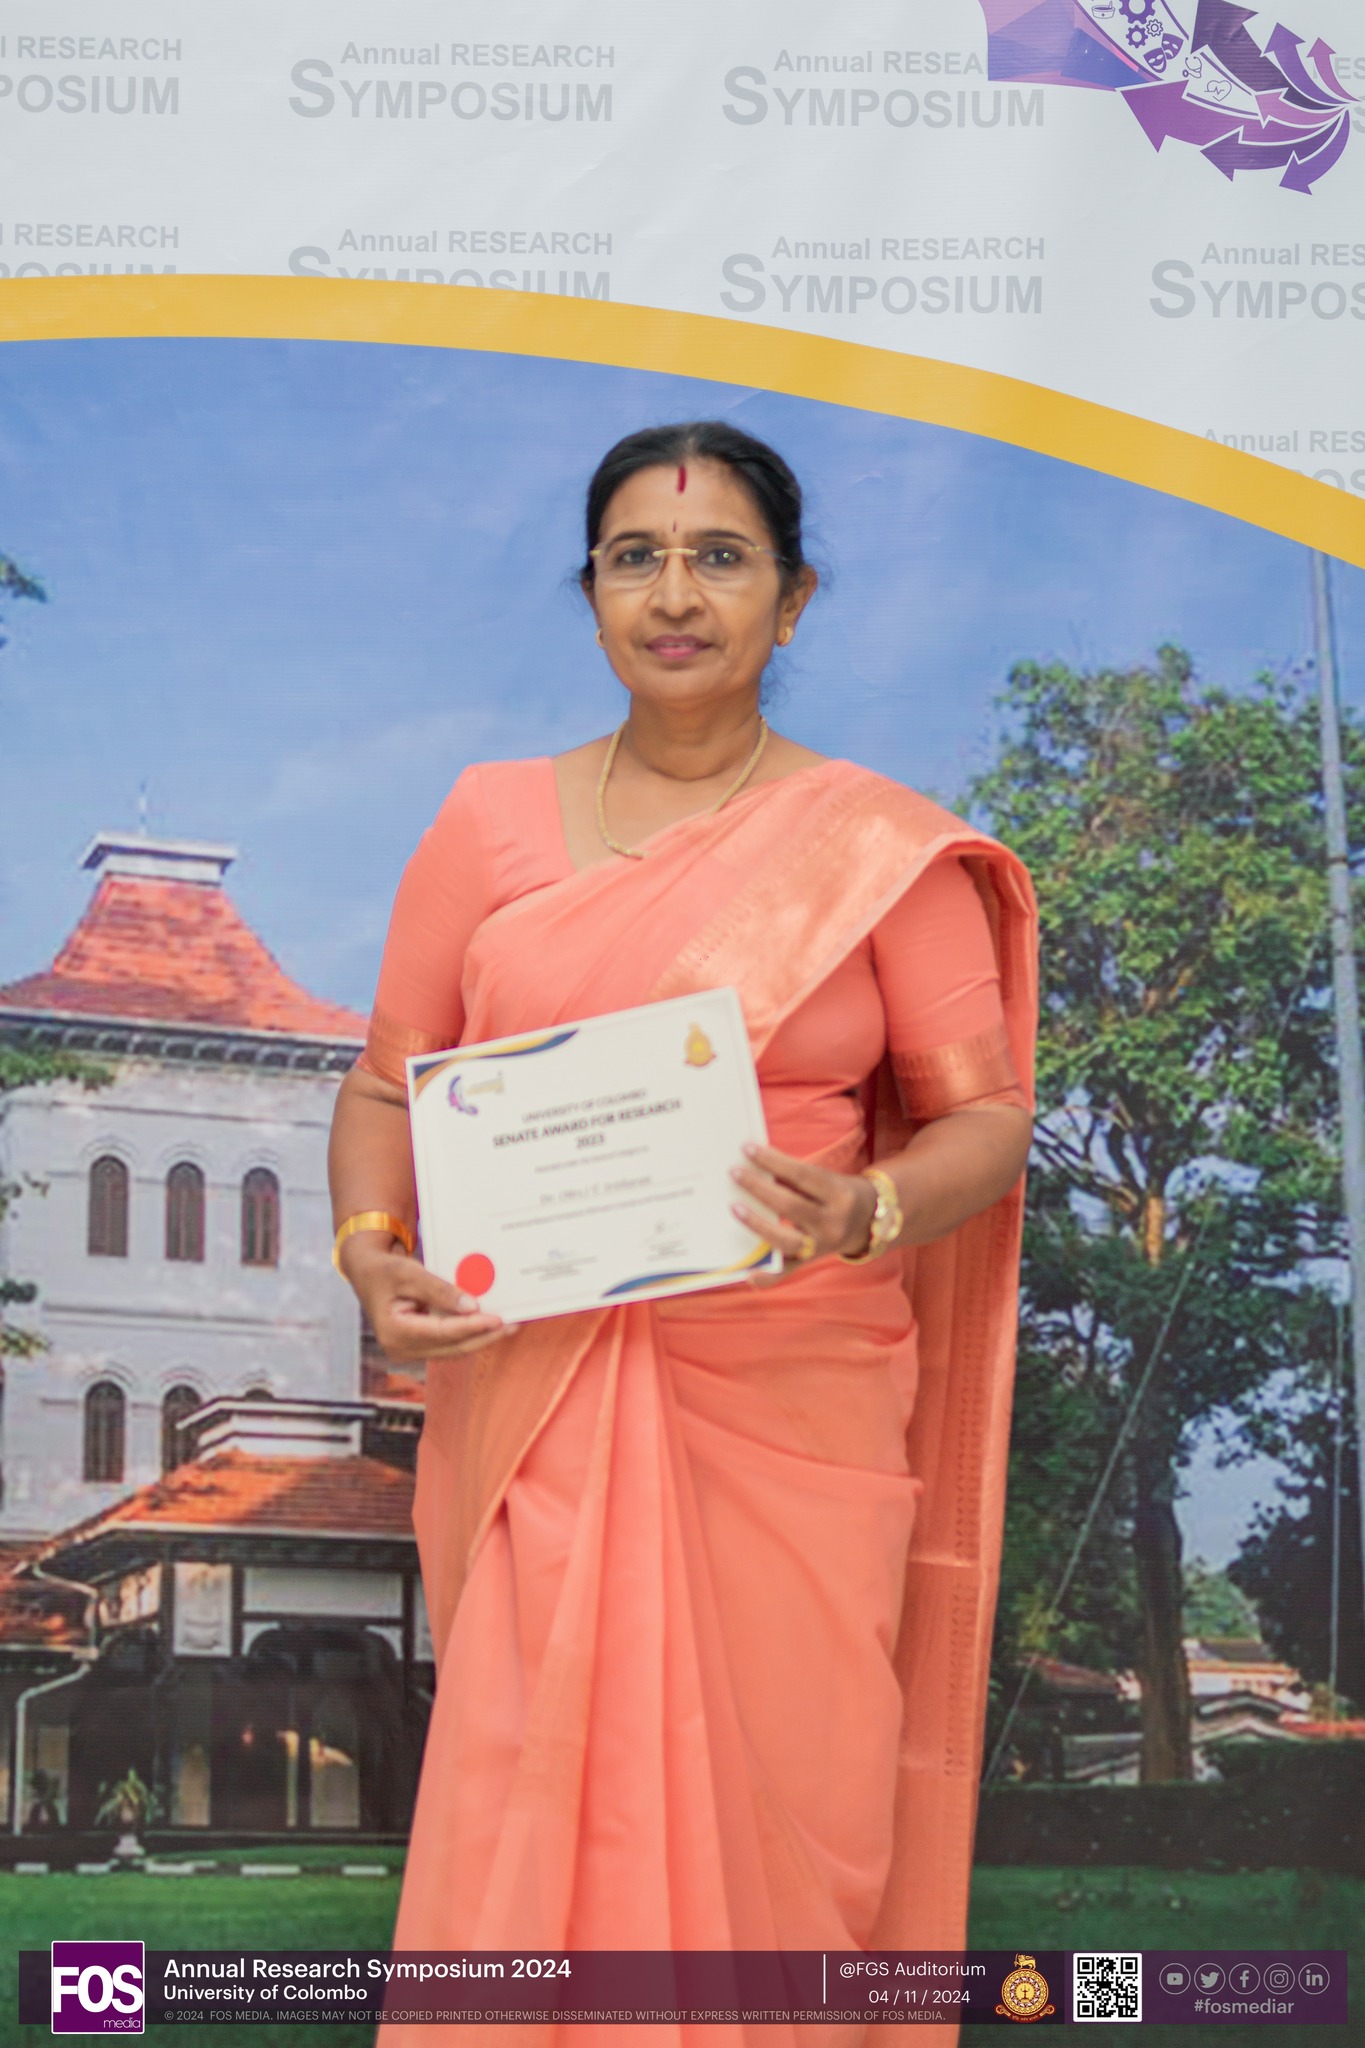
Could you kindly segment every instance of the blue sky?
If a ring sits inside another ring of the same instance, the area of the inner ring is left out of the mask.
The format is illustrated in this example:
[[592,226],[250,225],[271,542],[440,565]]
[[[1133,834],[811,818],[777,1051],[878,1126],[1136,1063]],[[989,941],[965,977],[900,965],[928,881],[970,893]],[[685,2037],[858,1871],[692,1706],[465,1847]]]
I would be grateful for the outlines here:
[[[0,352],[0,545],[46,580],[50,603],[9,607],[10,646],[0,655],[4,803],[0,810],[0,979],[47,962],[86,898],[74,861],[94,829],[134,823],[139,785],[148,783],[152,829],[239,845],[234,894],[291,971],[320,994],[367,1006],[392,892],[406,854],[461,767],[472,758],[553,751],[616,722],[619,698],[568,575],[579,556],[581,490],[597,458],[614,437],[646,421],[724,412],[775,441],[807,484],[813,552],[832,574],[801,630],[775,717],[797,737],[949,796],[990,753],[991,700],[1018,657],[1132,663],[1169,637],[1190,647],[1205,672],[1232,684],[1299,659],[1309,630],[1305,558],[1292,544],[1160,495],[971,436],[726,386],[526,358],[344,344],[122,341],[10,345]],[[1345,570],[1339,580],[1345,674],[1365,680],[1365,575]]]
[[[1017,658],[1133,664],[1169,638],[1190,648],[1203,674],[1232,685],[1300,661],[1310,633],[1306,556],[1293,544],[1153,492],[971,436],[736,387],[538,359],[335,343],[94,341],[9,345],[0,351],[0,546],[47,583],[49,604],[10,606],[0,687],[0,981],[45,966],[87,899],[76,859],[95,829],[136,823],[139,785],[149,787],[151,830],[236,843],[233,895],[290,971],[317,993],[367,1007],[394,886],[405,857],[459,770],[471,759],[553,751],[614,725],[621,703],[570,577],[579,556],[581,492],[598,457],[618,435],[646,422],[722,413],[775,442],[807,486],[811,551],[830,579],[804,620],[773,717],[797,738],[950,797],[991,754],[994,697]],[[1338,572],[1344,689],[1365,702],[1365,574]],[[1218,1486],[1203,1478],[1199,1494],[1214,1515]]]

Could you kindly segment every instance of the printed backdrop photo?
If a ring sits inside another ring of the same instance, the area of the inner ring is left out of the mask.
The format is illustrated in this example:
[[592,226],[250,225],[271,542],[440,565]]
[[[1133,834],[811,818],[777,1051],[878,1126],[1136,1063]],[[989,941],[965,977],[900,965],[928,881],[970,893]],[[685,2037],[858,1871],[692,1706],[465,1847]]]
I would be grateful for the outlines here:
[[17,1951],[84,1934],[242,1944],[386,1945],[435,1676],[410,1515],[423,1376],[386,1360],[331,1265],[324,1142],[336,1085],[359,1051],[395,886],[417,838],[467,764],[558,752],[617,724],[622,701],[578,586],[585,482],[612,441],[644,424],[721,417],[773,443],[801,478],[820,591],[767,679],[767,715],[795,740],[911,784],[1005,840],[1033,869],[1043,914],[1044,1004],[1011,1475],[971,1926],[982,1947],[1282,1947],[1358,1948],[1365,1883],[1365,1599],[1321,773],[1314,557],[1327,558],[1352,849],[1365,837],[1364,37],[1347,0],[1296,0],[1294,18],[1218,0],[872,0],[642,15],[614,5],[169,5],[0,11],[0,1287],[0,1801],[1,1999],[12,2016]]

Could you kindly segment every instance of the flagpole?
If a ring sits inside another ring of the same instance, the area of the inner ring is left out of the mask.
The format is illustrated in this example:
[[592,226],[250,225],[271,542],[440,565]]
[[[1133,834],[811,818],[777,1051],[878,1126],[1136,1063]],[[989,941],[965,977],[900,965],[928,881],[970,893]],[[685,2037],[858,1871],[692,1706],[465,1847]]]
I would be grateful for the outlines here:
[[1315,550],[1311,557],[1323,783],[1340,1109],[1343,1195],[1346,1216],[1350,1275],[1351,1330],[1359,1476],[1358,1499],[1365,1545],[1365,1063],[1362,1058],[1360,1001],[1352,915],[1349,843],[1341,747],[1336,646],[1329,557]]

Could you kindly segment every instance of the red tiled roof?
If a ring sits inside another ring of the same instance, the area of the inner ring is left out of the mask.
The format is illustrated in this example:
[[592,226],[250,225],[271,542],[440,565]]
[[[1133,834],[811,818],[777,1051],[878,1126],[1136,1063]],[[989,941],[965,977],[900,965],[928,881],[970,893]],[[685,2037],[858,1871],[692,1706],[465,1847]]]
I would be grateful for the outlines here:
[[1276,1658],[1268,1646],[1261,1639],[1244,1637],[1205,1636],[1194,1639],[1186,1653],[1194,1661],[1228,1664],[1244,1667],[1263,1665],[1281,1669],[1289,1668]]
[[1365,1740],[1365,1719],[1340,1720],[1333,1722],[1290,1714],[1281,1715],[1281,1725],[1298,1735],[1312,1739],[1341,1740]]
[[1119,1695],[1122,1691],[1122,1681],[1114,1674],[1100,1672],[1037,1653],[1025,1660],[1037,1677],[1057,1691],[1091,1694]]
[[366,1023],[357,1012],[317,999],[289,978],[218,885],[108,873],[101,879],[82,918],[49,970],[0,988],[0,1007],[44,1010],[123,1019],[267,1031],[314,1038],[364,1039]]
[[362,1364],[362,1397],[383,1404],[403,1404],[425,1407],[425,1381],[422,1375],[389,1367],[380,1367],[367,1362]]
[[258,1457],[234,1450],[187,1464],[47,1542],[44,1554],[50,1557],[89,1544],[96,1536],[126,1530],[199,1526],[227,1531],[281,1530],[351,1536],[412,1538],[413,1475],[386,1463],[360,1456],[301,1458]]

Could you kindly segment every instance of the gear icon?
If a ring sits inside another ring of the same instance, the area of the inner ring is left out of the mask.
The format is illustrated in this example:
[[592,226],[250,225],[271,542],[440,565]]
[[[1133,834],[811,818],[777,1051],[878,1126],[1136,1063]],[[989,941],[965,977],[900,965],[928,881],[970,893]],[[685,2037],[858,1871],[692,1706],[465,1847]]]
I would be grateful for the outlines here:
[[1146,21],[1155,13],[1156,0],[1119,0],[1120,9],[1125,19],[1132,23],[1141,23]]

